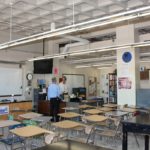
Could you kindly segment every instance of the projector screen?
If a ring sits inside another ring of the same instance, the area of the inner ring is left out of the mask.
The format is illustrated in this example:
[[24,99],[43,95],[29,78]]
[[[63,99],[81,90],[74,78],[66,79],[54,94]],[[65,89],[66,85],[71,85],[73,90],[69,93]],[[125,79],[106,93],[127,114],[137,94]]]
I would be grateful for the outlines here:
[[22,69],[18,68],[0,68],[0,96],[6,96],[14,94],[15,95],[22,95]]

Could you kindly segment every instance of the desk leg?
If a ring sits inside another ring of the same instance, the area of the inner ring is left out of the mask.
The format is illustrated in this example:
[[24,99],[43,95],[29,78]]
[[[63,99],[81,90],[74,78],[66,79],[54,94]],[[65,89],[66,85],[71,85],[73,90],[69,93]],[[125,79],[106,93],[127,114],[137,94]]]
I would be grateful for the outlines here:
[[127,150],[128,148],[128,135],[127,130],[126,132],[123,126],[123,135],[122,146],[122,150]]
[[149,150],[149,136],[147,135],[145,135],[145,150]]

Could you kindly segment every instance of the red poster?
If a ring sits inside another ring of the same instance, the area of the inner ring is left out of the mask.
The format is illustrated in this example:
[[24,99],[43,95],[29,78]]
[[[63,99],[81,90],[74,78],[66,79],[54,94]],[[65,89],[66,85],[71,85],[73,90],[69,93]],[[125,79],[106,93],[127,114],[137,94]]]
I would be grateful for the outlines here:
[[54,75],[58,75],[58,68],[56,67],[54,67]]

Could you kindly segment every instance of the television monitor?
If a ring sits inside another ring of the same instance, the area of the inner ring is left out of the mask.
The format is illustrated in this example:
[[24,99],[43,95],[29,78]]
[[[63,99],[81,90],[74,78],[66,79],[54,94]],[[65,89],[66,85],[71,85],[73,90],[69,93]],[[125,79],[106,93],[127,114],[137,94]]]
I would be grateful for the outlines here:
[[46,59],[42,60],[38,60],[34,61],[34,74],[47,74],[52,73],[53,69],[53,59]]

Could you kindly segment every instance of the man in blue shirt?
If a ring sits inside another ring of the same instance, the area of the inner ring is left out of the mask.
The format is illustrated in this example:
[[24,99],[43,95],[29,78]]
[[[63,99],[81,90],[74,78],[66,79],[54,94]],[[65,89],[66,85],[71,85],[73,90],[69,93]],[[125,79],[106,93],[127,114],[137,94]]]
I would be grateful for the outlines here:
[[50,100],[50,112],[52,117],[52,121],[57,121],[55,122],[59,121],[58,113],[59,111],[59,105],[60,101],[59,99],[60,93],[60,89],[58,85],[57,86],[57,81],[55,77],[52,78],[52,83],[49,85],[48,90],[48,100]]

